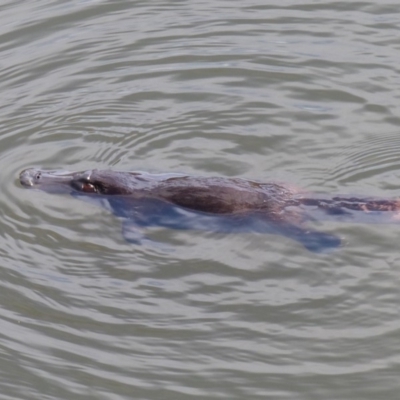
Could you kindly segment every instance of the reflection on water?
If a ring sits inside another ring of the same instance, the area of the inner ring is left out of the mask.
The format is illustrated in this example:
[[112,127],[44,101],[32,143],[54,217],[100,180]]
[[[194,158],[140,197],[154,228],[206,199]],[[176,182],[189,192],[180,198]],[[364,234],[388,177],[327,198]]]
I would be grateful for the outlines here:
[[312,255],[286,237],[245,233],[232,234],[151,229],[150,236],[169,249],[127,244],[120,235],[120,221],[104,210],[60,196],[21,190],[17,174],[26,167],[78,170],[104,168],[244,177],[265,181],[282,181],[312,191],[391,197],[397,196],[398,67],[397,34],[398,8],[390,3],[289,2],[267,4],[255,0],[234,5],[223,2],[36,1],[32,2],[5,1],[0,5],[1,101],[0,149],[2,162],[1,205],[0,365],[2,398],[111,399],[204,398],[373,399],[398,399],[398,266],[396,243],[399,225],[360,225],[331,221],[315,227],[341,237],[345,245],[332,255]]

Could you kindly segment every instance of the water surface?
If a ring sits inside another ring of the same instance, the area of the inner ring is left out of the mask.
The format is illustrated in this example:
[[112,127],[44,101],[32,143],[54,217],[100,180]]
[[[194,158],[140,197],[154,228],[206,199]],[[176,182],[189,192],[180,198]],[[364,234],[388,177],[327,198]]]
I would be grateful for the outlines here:
[[398,225],[368,225],[330,221],[313,227],[342,237],[345,246],[334,252],[321,255],[310,254],[299,244],[281,236],[151,229],[149,235],[164,246],[159,248],[126,244],[121,234],[121,222],[108,212],[69,197],[23,190],[18,183],[18,172],[27,167],[76,170],[100,168],[240,177],[268,181],[281,181],[311,191],[391,197],[399,196],[398,180],[400,137],[398,23],[398,6],[389,2],[264,2],[112,1],[72,1],[39,0],[27,2],[3,1],[0,7],[0,110],[1,202],[0,287],[0,383],[2,399],[244,399],[399,399],[399,283]]

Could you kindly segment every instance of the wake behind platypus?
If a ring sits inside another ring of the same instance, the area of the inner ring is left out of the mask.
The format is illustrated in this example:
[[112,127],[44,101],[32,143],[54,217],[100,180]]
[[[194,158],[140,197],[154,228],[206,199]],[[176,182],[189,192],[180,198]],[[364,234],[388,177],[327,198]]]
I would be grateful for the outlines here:
[[197,229],[224,232],[257,232],[281,234],[296,240],[303,244],[309,250],[317,252],[340,246],[341,241],[337,236],[326,233],[308,229],[304,225],[307,220],[319,218],[323,216],[333,216],[337,219],[357,218],[365,215],[369,220],[379,219],[384,213],[387,217],[385,221],[396,221],[400,213],[400,200],[370,199],[338,196],[325,198],[318,195],[310,196],[283,185],[274,183],[263,183],[238,178],[198,177],[176,174],[152,174],[141,172],[121,172],[106,170],[93,170],[81,172],[42,171],[35,169],[27,169],[20,173],[20,182],[24,187],[36,188],[52,193],[69,193],[76,197],[99,198],[108,202],[115,215],[124,218],[124,236],[128,241],[139,243],[143,237],[143,227],[156,225],[177,229]]

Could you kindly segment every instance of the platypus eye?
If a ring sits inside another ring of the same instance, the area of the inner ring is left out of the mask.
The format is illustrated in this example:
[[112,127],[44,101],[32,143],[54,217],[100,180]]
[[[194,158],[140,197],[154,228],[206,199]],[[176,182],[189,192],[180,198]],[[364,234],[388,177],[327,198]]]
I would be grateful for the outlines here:
[[98,191],[96,187],[90,183],[85,182],[84,184],[83,182],[81,188],[82,192],[89,193],[97,193]]
[[95,185],[93,185],[93,184],[83,180],[74,180],[71,182],[71,186],[76,190],[80,192],[89,193],[97,193],[98,191]]
[[41,178],[41,174],[42,173],[38,172],[35,177],[36,180],[39,180]]

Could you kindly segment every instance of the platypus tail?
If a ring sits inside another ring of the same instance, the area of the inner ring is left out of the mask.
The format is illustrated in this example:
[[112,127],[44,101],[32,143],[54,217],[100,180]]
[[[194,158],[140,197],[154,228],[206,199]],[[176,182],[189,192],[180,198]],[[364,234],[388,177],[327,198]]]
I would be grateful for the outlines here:
[[391,212],[400,211],[400,200],[394,199],[373,199],[353,197],[341,197],[337,196],[328,199],[308,198],[301,198],[297,200],[299,204],[317,207],[324,210],[330,214],[342,214],[346,213],[346,210],[359,211],[366,212],[366,213],[375,211],[380,212]]

